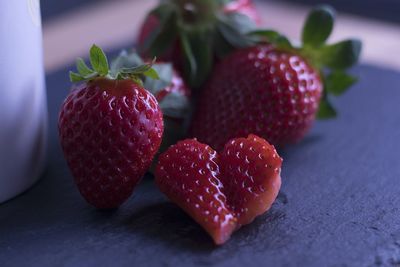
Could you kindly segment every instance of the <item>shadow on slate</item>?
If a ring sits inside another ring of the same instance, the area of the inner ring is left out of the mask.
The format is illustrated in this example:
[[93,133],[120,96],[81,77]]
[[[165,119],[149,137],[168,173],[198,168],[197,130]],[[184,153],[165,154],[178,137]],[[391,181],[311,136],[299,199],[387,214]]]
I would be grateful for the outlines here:
[[400,73],[368,66],[360,66],[353,71],[360,76],[361,82],[335,103],[341,112],[337,120],[318,123],[304,141],[280,151],[284,158],[282,192],[270,211],[233,235],[230,241],[220,247],[215,247],[206,233],[185,214],[158,192],[149,176],[139,186],[130,200],[118,210],[111,212],[96,211],[85,203],[75,188],[58,144],[56,124],[59,107],[68,90],[69,84],[66,70],[49,75],[47,79],[50,127],[49,162],[43,178],[37,185],[23,195],[0,206],[0,262],[2,267],[21,266],[194,266],[375,266],[400,264],[400,179],[399,151],[400,127],[399,89]]

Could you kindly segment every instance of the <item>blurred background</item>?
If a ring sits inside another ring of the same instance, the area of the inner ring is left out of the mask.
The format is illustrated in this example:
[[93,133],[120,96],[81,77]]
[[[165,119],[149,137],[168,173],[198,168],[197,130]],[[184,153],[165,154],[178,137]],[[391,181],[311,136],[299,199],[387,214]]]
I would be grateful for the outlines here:
[[[44,28],[44,40],[45,62],[46,72],[52,72],[71,63],[77,56],[85,56],[90,45],[95,42],[108,50],[134,45],[138,29],[148,10],[156,4],[157,0],[41,0],[41,6]],[[400,17],[396,11],[400,11],[400,1],[396,0],[290,0],[282,1],[258,0],[256,2],[263,17],[263,24],[267,27],[276,28],[290,37],[299,40],[300,31],[305,15],[311,6],[321,3],[329,3],[339,11],[337,22],[332,40],[355,36],[363,40],[364,48],[362,62],[388,68],[400,70]]]

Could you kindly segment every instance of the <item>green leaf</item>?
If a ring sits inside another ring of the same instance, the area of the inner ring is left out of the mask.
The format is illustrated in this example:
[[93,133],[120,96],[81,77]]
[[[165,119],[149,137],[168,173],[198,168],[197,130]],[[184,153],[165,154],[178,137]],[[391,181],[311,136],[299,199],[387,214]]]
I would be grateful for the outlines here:
[[163,63],[161,64],[157,64],[153,65],[153,69],[158,73],[159,79],[157,80],[153,79],[145,78],[144,85],[144,87],[154,95],[157,95],[158,92],[164,89],[172,83],[173,73],[173,69],[172,64],[167,63]]
[[250,38],[247,35],[243,34],[237,29],[228,23],[226,22],[222,22],[222,21],[217,23],[217,28],[218,30],[227,42],[231,45],[236,48],[243,48],[251,46],[255,44],[255,42]]
[[327,92],[332,94],[336,96],[338,96],[344,93],[347,89],[357,82],[357,78],[345,73],[345,72],[340,71],[337,71],[333,72],[325,78],[324,87],[324,88]]
[[183,50],[185,55],[184,68],[185,73],[188,78],[188,82],[190,86],[196,88],[200,87],[207,78],[211,70],[213,62],[213,54],[211,42],[212,42],[211,35],[208,30],[194,30],[187,32],[181,32],[181,42]]
[[188,75],[189,79],[190,80],[194,80],[197,72],[197,63],[190,43],[186,35],[181,33],[180,38],[181,43],[185,57],[185,65],[186,65],[184,70],[187,75]]
[[157,80],[160,79],[160,78],[157,72],[154,68],[152,68],[148,69],[149,70],[143,72],[143,75],[149,78]]
[[220,17],[220,20],[224,21],[239,32],[243,34],[246,34],[257,29],[257,24],[249,17],[241,13],[234,12],[226,15],[222,17]]
[[84,81],[85,79],[84,77],[77,73],[70,71],[69,73],[70,81],[74,83],[77,82]]
[[264,42],[266,41],[273,44],[278,48],[288,50],[292,49],[293,47],[289,40],[287,38],[276,31],[267,29],[268,30],[258,30],[250,32],[248,35],[257,37],[260,38],[256,41],[259,42]]
[[235,49],[231,44],[226,41],[226,40],[219,31],[214,31],[213,36],[214,34],[213,41],[213,49],[218,58],[221,59],[223,58],[230,53]]
[[79,73],[80,74],[83,76],[89,75],[90,74],[94,72],[94,71],[89,68],[86,64],[82,58],[78,58],[76,61],[76,66]]
[[109,70],[109,68],[107,58],[105,54],[101,48],[95,45],[93,45],[90,50],[90,61],[93,69],[98,73],[103,76],[107,75]]
[[326,97],[324,97],[321,101],[319,107],[318,113],[317,114],[317,118],[320,119],[328,119],[335,118],[337,115],[337,113]]
[[137,75],[142,74],[146,72],[150,69],[151,69],[151,65],[149,64],[144,64],[139,66],[133,67],[127,68],[129,67],[124,67],[120,69],[120,72],[126,74]]
[[147,52],[151,56],[159,56],[165,53],[174,43],[176,39],[177,35],[176,15],[175,10],[171,8],[171,5],[166,4],[162,4],[151,12],[148,16],[156,16],[160,22],[158,27],[152,31],[146,39],[143,45],[140,49],[143,52]]
[[186,118],[188,115],[190,107],[190,103],[189,99],[185,96],[181,94],[174,92],[167,94],[159,103],[159,105],[162,111],[164,116],[167,116],[175,118]]
[[136,67],[140,65],[144,64],[142,59],[137,54],[133,52],[129,53],[125,50],[124,50],[120,52],[119,56],[114,59],[111,63],[111,66],[110,71],[112,76],[115,77],[119,72],[121,68],[127,68]]
[[332,31],[334,24],[335,15],[335,11],[332,7],[325,5],[319,6],[313,9],[308,16],[305,23],[302,34],[302,41],[306,46],[317,47],[323,45],[330,35]]
[[281,34],[274,30],[266,29],[257,29],[259,30],[252,31],[248,33],[248,35],[253,36],[262,37],[260,38],[265,38],[267,41],[272,42],[273,42],[281,36]]
[[329,67],[333,69],[345,69],[350,67],[357,63],[359,59],[361,51],[362,45],[361,41],[356,39],[351,39],[349,40],[342,41],[332,45],[328,45],[322,48],[320,52],[320,56],[319,59],[323,65]]

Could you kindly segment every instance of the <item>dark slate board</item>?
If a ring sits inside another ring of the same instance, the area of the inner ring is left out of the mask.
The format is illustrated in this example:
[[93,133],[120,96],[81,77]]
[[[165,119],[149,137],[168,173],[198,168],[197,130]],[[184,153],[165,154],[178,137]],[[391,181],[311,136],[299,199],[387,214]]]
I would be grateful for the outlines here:
[[336,103],[342,114],[336,121],[319,122],[305,140],[298,145],[286,148],[282,153],[284,160],[282,192],[271,210],[252,224],[235,233],[230,241],[221,247],[215,247],[210,239],[198,225],[161,195],[154,186],[151,177],[147,177],[127,203],[115,212],[99,212],[88,206],[78,194],[62,156],[56,135],[56,119],[59,106],[67,92],[68,82],[65,70],[47,76],[50,117],[50,138],[48,167],[42,180],[25,194],[0,206],[0,266],[74,266],[189,266],[194,265],[205,266],[384,266],[400,264],[400,166],[399,161],[400,141],[400,73],[368,66],[362,66],[353,70],[360,76],[361,82]]

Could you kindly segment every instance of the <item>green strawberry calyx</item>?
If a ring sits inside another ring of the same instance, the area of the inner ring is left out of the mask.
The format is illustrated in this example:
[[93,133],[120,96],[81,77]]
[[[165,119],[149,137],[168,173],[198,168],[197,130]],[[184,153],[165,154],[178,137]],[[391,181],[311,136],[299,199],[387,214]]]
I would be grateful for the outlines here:
[[[137,53],[124,50],[115,58],[114,58],[109,65],[107,57],[104,52],[100,47],[93,45],[90,50],[89,60],[92,68],[88,67],[82,58],[78,58],[76,62],[77,73],[70,71],[69,75],[72,83],[89,81],[101,77],[113,80],[121,80],[130,79],[142,86],[155,96],[161,91],[172,84],[173,74],[173,68],[172,64],[166,63],[158,63],[154,60],[149,63],[144,62],[142,58]],[[188,97],[176,92],[170,92],[158,103],[165,116],[177,119],[186,119],[189,113],[190,107],[190,102]]]
[[[172,84],[174,70],[171,63],[157,62],[152,61],[152,69],[158,74],[158,78],[156,80],[151,76],[143,75],[141,78],[143,83],[143,87],[155,96],[156,96],[163,90]],[[163,99],[159,101],[159,105],[163,112],[163,114],[171,118],[184,119],[188,116],[190,108],[190,102],[189,97],[177,92],[169,92]],[[127,52],[126,50],[122,50],[118,56],[111,62],[111,70],[126,69],[134,69],[146,65],[141,57],[137,53],[131,52]]]
[[316,69],[320,72],[324,86],[323,95],[321,100],[317,117],[320,119],[327,119],[336,117],[337,113],[330,102],[330,96],[338,96],[344,93],[353,85],[357,82],[357,78],[345,72],[357,63],[361,54],[362,44],[360,40],[356,39],[343,40],[333,44],[327,44],[326,42],[332,32],[335,18],[335,11],[331,6],[323,5],[312,9],[307,18],[303,27],[302,36],[302,46],[295,46],[284,36],[273,30],[255,30],[248,35],[256,42],[265,42],[272,43],[279,49],[298,54],[305,58]]
[[143,85],[143,80],[145,76],[152,79],[160,79],[160,78],[157,72],[153,67],[155,59],[149,63],[144,63],[138,64],[134,66],[128,67],[121,64],[113,64],[110,68],[108,61],[107,56],[101,48],[94,44],[90,49],[89,59],[91,66],[90,68],[81,57],[76,60],[77,72],[70,71],[69,75],[71,83],[89,81],[101,77],[107,78],[113,80],[119,80],[130,79],[136,82],[141,85]]
[[184,73],[186,80],[192,88],[197,88],[201,86],[208,77],[211,71],[215,57],[223,57],[235,48],[246,47],[252,44],[251,40],[247,38],[246,34],[256,29],[256,23],[245,15],[235,12],[224,12],[224,6],[233,0],[163,0],[161,4],[149,13],[149,16],[154,16],[158,18],[159,22],[159,26],[149,35],[140,49],[143,52],[151,56],[160,56],[178,42],[182,50],[183,57]]

